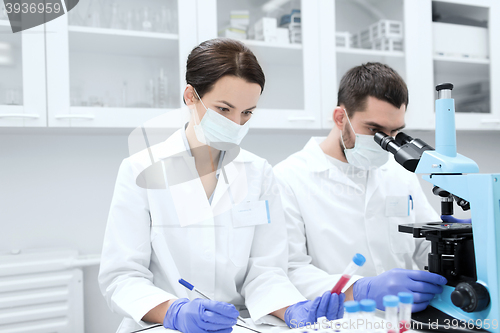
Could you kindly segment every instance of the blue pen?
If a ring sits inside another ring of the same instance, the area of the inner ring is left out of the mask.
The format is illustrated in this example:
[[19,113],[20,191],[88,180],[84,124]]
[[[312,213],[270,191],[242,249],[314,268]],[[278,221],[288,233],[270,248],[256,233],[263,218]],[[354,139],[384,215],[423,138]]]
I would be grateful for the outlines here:
[[[180,278],[178,282],[185,287],[190,290],[197,293],[205,299],[210,300],[212,300],[191,284],[185,280]],[[245,320],[240,316],[237,317],[237,318],[246,324]],[[250,329],[252,328],[244,327]],[[259,331],[253,330],[257,332]],[[239,326],[238,323],[237,325]]]
[[410,202],[411,204],[411,210],[413,210],[413,199],[411,195],[409,195],[408,200],[408,215],[410,215]]

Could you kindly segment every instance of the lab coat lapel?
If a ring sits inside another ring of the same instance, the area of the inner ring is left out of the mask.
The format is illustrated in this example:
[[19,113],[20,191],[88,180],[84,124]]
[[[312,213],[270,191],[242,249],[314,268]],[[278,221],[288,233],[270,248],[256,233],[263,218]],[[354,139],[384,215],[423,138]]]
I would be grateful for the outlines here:
[[[238,149],[239,150],[228,150],[223,160],[232,160],[232,161],[227,164],[223,162],[211,206],[213,210],[214,215],[218,215],[230,209],[234,205],[239,203],[244,200],[248,192],[246,171],[245,166],[245,162],[252,160],[246,151]],[[233,159],[233,154],[237,153],[238,155]]]
[[345,175],[342,170],[341,170],[330,162],[325,154],[319,145],[326,137],[312,137],[306,145],[304,149],[308,152],[308,159],[307,161],[309,170],[315,173],[322,174],[326,177],[331,181],[339,183],[353,187],[357,187],[356,184]]
[[383,180],[384,173],[387,172],[388,167],[385,165],[381,166],[381,167],[374,169],[368,171],[367,188],[366,192],[365,209],[369,206],[368,205],[374,196],[377,194],[378,188],[380,184]]
[[[165,141],[164,148],[154,152],[156,157],[162,160],[163,170],[166,181],[166,186],[170,189],[172,200],[174,204],[181,227],[197,224],[204,224],[213,225],[213,215],[200,179],[196,170],[194,158],[187,151],[182,139],[182,135],[180,131],[185,129],[180,129]],[[175,178],[177,173],[166,171],[169,170],[183,170],[183,173],[189,173],[189,180],[180,182]]]

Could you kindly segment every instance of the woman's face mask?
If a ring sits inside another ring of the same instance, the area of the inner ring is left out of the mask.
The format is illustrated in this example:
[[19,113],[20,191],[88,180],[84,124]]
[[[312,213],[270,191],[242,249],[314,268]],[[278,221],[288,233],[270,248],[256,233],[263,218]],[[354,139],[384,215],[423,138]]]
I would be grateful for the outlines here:
[[374,140],[374,136],[368,135],[356,134],[345,109],[344,108],[349,125],[354,133],[355,135],[355,144],[353,148],[347,149],[344,142],[341,130],[341,141],[344,148],[344,152],[348,163],[361,169],[368,170],[371,168],[378,168],[386,163],[389,158],[389,153],[381,148]]
[[[249,124],[248,120],[244,125],[239,125],[215,111],[206,107],[193,86],[193,88],[198,98],[206,110],[206,112],[199,124],[195,123],[194,128],[195,134],[199,142],[220,150],[227,150],[234,147],[235,145],[239,145],[249,130]],[[194,112],[196,113],[194,118],[198,120],[196,109]]]

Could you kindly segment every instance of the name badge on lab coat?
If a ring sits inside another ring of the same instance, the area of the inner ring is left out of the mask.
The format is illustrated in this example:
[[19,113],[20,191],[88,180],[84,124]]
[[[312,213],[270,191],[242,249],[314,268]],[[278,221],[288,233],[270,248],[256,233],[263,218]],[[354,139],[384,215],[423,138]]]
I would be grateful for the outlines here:
[[413,202],[412,197],[407,195],[408,196],[386,196],[386,202],[385,213],[386,217],[405,217],[410,215],[410,213],[413,209]]
[[232,210],[233,227],[241,227],[257,225],[270,223],[269,205],[267,200],[263,201],[246,201],[238,204],[233,207]]

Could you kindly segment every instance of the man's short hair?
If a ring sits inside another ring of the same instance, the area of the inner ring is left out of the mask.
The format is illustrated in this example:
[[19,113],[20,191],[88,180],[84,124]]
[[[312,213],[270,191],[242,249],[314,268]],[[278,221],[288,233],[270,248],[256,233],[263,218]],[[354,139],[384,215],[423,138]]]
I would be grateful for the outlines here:
[[356,112],[365,110],[368,96],[371,96],[383,101],[387,102],[399,108],[404,104],[407,107],[409,100],[407,85],[398,73],[390,67],[384,64],[376,62],[371,62],[352,68],[342,77],[339,88],[338,95],[338,106],[343,104],[350,118]]

